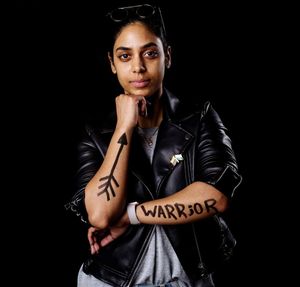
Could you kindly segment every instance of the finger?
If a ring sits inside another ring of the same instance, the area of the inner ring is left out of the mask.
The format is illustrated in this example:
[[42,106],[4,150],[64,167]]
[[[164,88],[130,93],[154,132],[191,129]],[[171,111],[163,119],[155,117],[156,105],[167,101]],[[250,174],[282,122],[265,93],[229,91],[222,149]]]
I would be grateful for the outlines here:
[[142,104],[142,112],[144,117],[147,117],[147,102],[145,98],[143,96],[142,102],[141,100]]
[[88,240],[91,246],[94,242],[95,242],[93,234],[96,230],[96,228],[92,227],[91,226],[88,230],[88,235],[87,233]]
[[93,246],[96,254],[97,253],[98,253],[100,249],[100,245],[96,242],[96,244],[95,242]]
[[91,254],[94,254],[99,252],[101,246],[100,245],[98,242],[99,242],[99,239],[95,236],[93,236],[93,242],[94,243],[90,244],[91,248]]
[[138,103],[139,115],[141,116],[145,116],[147,112],[146,101],[144,97],[138,96],[140,97],[137,97],[135,98],[137,103]]
[[95,254],[95,250],[94,245],[90,245],[91,254],[93,254],[91,255]]
[[115,237],[114,239],[110,233],[109,235],[108,235],[101,240],[101,247],[103,247],[107,245],[115,239]]

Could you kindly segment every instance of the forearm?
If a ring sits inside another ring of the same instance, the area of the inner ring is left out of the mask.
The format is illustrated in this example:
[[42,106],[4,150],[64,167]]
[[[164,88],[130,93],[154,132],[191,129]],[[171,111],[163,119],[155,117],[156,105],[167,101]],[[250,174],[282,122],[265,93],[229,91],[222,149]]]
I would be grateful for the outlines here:
[[227,206],[227,198],[220,192],[212,186],[203,182],[196,182],[177,192],[170,196],[152,201],[142,203],[136,207],[136,213],[140,222],[144,224],[163,224],[167,225],[178,224],[183,224],[203,219],[225,210]]
[[87,185],[85,191],[85,203],[90,223],[95,226],[101,228],[105,228],[112,222],[121,215],[125,205],[126,199],[126,188],[128,165],[129,152],[130,148],[132,133],[132,129],[117,128],[114,133],[109,146],[104,160],[99,170]]

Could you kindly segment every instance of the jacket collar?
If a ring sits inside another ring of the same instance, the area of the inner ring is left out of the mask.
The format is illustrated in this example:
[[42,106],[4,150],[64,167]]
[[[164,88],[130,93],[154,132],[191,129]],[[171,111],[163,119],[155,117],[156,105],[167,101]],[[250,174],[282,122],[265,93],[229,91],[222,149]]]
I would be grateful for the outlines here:
[[165,88],[162,96],[162,100],[164,108],[164,119],[169,120],[169,121],[175,118],[176,112],[178,112],[180,104],[180,102],[178,98],[176,97],[169,91]]

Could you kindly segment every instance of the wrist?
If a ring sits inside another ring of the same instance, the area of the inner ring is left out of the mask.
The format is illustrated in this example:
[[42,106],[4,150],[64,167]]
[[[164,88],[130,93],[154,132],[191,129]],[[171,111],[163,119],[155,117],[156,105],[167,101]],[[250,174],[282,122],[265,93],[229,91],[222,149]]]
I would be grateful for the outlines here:
[[130,224],[135,225],[141,224],[140,223],[140,222],[138,218],[137,219],[136,208],[138,204],[138,202],[132,202],[127,205],[127,213]]
[[133,133],[134,127],[125,126],[122,124],[117,124],[115,130],[115,131],[123,134],[124,133],[128,134],[126,135],[131,135]]

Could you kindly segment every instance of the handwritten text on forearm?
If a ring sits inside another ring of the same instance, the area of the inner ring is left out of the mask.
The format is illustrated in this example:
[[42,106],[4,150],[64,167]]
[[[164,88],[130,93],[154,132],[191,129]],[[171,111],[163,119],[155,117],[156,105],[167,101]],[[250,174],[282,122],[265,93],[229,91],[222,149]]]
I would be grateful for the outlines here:
[[189,205],[185,205],[180,203],[160,205],[154,205],[153,209],[147,208],[143,205],[141,205],[141,209],[142,209],[144,215],[147,216],[162,218],[172,218],[176,220],[183,217],[186,218],[193,216],[195,214],[201,214],[204,212],[210,213],[211,212],[218,213],[218,211],[216,207],[215,208],[216,203],[216,199],[206,199],[202,204],[200,203],[196,203]]

